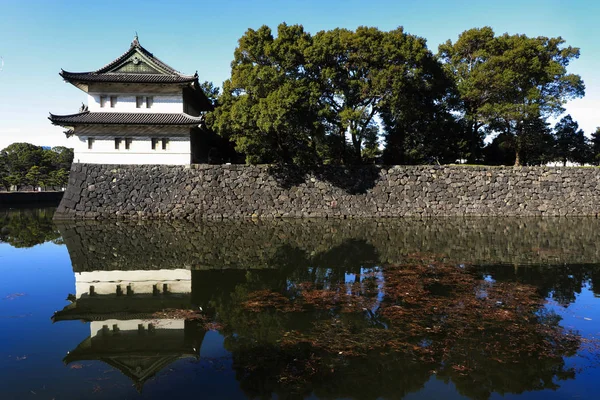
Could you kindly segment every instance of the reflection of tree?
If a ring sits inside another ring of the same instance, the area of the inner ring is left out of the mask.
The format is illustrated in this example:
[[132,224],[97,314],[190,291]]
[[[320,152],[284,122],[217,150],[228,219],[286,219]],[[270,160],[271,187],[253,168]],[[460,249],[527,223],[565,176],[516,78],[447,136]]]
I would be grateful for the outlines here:
[[[208,305],[222,324],[226,347],[232,352],[238,379],[248,395],[269,398],[274,394],[283,395],[292,391],[301,396],[312,392],[323,398],[399,398],[422,387],[435,370],[439,379],[452,381],[460,393],[475,399],[487,399],[492,392],[509,393],[556,388],[556,380],[574,378],[574,372],[566,367],[562,357],[574,354],[579,344],[578,336],[562,330],[557,315],[544,313],[543,300],[534,287],[518,282],[487,282],[481,272],[426,260],[411,265],[374,267],[376,256],[371,245],[361,242],[331,250],[332,254],[348,254],[341,266],[325,253],[321,258],[326,263],[304,259],[300,253],[292,264],[304,264],[304,268],[282,266],[277,270],[221,272],[197,272],[194,279],[202,281],[204,297],[201,303]],[[210,287],[220,287],[218,294],[211,295]],[[224,289],[218,282],[228,282],[229,289]],[[279,261],[293,259],[279,255]]]
[[576,300],[576,294],[580,294],[582,289],[586,284],[591,283],[591,288],[595,294],[600,295],[600,265],[596,264],[566,264],[562,265],[541,265],[521,267],[513,267],[505,265],[493,265],[482,267],[481,270],[490,275],[495,279],[505,281],[514,281],[534,286],[536,287],[540,296],[545,297],[551,297],[558,303],[565,307]]
[[16,248],[30,247],[50,241],[61,244],[60,236],[59,232],[52,222],[54,208],[41,208],[39,209],[15,209],[0,211],[0,242],[5,242]]
[[[558,316],[544,312],[543,299],[549,295],[566,306],[590,283],[597,293],[600,288],[600,266],[579,263],[598,260],[598,251],[591,245],[596,219],[581,225],[581,220],[452,219],[420,221],[406,219],[385,221],[279,221],[252,223],[239,221],[205,222],[196,225],[164,222],[120,223],[80,222],[65,226],[63,232],[76,272],[120,269],[127,270],[177,268],[189,264],[192,269],[192,302],[202,307],[207,318],[213,317],[232,355],[237,378],[248,395],[263,397],[315,394],[322,398],[399,398],[422,387],[432,376],[453,383],[461,393],[475,399],[485,399],[492,393],[515,393],[552,387],[575,374],[562,361],[577,349],[579,338],[560,329]],[[457,268],[451,260],[482,265]]]

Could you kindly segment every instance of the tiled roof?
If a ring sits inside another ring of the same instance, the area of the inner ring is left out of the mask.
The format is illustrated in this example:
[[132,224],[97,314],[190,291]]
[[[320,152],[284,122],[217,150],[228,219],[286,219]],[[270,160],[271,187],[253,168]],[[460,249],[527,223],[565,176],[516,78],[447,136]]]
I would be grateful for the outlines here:
[[[66,80],[72,82],[115,82],[138,83],[180,83],[193,82],[198,78],[197,74],[193,75],[184,75],[174,69],[156,57],[140,45],[137,39],[135,39],[128,50],[116,59],[103,67],[95,71],[75,73],[61,70],[60,75]],[[158,68],[158,73],[146,73],[114,72],[112,71],[128,60],[128,59],[136,53],[141,54],[154,67]]]
[[195,76],[177,75],[150,74],[128,73],[103,73],[91,72],[75,73],[62,70],[59,74],[64,79],[68,81],[82,82],[86,82],[135,83],[188,83],[193,82],[197,79]]
[[201,123],[202,117],[193,117],[184,113],[131,113],[109,112],[91,112],[87,111],[81,113],[69,115],[58,115],[50,114],[49,120],[56,125],[69,126],[95,124],[93,125],[196,125]]
[[95,73],[104,73],[108,72],[112,69],[131,56],[136,50],[140,52],[144,55],[148,57],[155,63],[163,69],[168,73],[175,75],[183,75],[156,57],[150,52],[140,45],[138,39],[134,39],[134,40],[131,44],[130,49],[128,50],[119,57],[103,67],[95,71]]

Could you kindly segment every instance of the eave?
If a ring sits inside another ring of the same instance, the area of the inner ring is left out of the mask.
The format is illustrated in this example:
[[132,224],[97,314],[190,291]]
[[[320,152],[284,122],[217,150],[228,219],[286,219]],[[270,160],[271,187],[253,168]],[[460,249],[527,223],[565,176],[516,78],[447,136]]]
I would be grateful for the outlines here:
[[132,113],[110,112],[94,112],[86,111],[81,113],[66,115],[55,115],[50,113],[49,119],[53,124],[69,128],[85,125],[114,126],[116,125],[125,126],[196,126],[202,123],[203,117],[194,117],[184,113]]

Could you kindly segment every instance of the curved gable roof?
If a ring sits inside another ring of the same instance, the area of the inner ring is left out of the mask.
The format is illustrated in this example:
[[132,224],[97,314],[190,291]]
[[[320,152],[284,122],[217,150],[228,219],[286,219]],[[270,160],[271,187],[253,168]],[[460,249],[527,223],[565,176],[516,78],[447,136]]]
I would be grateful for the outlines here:
[[60,74],[65,80],[75,84],[81,82],[112,82],[135,83],[190,83],[198,80],[198,74],[186,75],[182,74],[156,57],[150,52],[140,45],[136,36],[128,50],[116,59],[97,70],[88,72],[72,72],[61,70]]

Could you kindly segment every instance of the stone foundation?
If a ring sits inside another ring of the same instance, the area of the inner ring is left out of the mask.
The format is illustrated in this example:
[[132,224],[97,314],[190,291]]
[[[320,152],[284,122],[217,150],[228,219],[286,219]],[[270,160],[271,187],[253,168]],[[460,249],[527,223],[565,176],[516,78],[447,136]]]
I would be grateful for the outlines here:
[[596,216],[600,208],[600,168],[452,166],[399,166],[325,167],[321,170],[305,174],[278,171],[268,166],[224,165],[194,165],[190,166],[73,164],[67,190],[55,215],[55,219],[193,219],[311,217],[344,218],[374,218],[420,216]]

